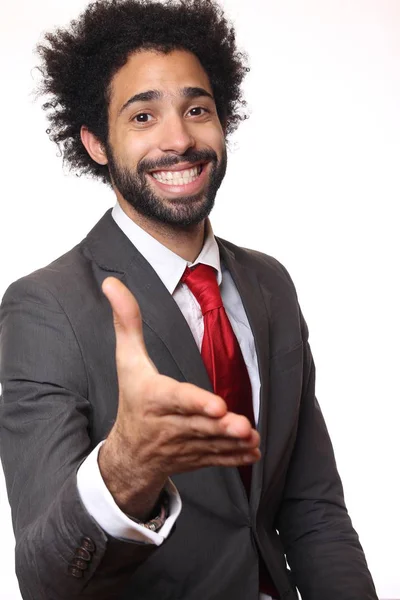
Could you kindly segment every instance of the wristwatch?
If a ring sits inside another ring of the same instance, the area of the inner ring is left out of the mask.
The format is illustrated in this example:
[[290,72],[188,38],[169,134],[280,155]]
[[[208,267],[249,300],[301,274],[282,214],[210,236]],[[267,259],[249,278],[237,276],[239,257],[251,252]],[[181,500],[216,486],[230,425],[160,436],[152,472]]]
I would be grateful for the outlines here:
[[159,531],[165,523],[166,520],[169,515],[169,497],[167,492],[163,491],[157,504],[152,514],[157,514],[145,523],[136,518],[130,515],[127,515],[131,520],[140,525],[154,532]]

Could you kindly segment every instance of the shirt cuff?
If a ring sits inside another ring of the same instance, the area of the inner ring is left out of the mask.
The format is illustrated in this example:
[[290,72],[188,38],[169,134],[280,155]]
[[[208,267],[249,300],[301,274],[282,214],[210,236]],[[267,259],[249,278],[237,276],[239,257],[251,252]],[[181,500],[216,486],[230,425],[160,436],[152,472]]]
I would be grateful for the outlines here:
[[149,544],[161,545],[168,536],[182,509],[182,503],[177,489],[169,478],[164,489],[169,495],[169,515],[164,524],[158,532],[154,532],[132,521],[116,504],[101,475],[98,463],[98,453],[104,441],[101,441],[92,451],[81,464],[77,472],[77,488],[82,502],[89,514],[107,534],[118,539]]

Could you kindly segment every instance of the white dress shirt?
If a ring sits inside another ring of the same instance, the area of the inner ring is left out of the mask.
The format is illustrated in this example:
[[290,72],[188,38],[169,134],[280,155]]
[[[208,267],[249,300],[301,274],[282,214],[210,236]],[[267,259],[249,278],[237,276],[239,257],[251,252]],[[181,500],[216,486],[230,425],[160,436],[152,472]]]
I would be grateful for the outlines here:
[[[259,404],[260,380],[253,335],[238,291],[229,272],[220,261],[219,250],[209,219],[206,223],[206,234],[202,250],[194,262],[190,263],[171,251],[146,232],[130,219],[117,203],[112,212],[112,216],[117,224],[137,249],[151,265],[180,308],[191,330],[199,350],[201,350],[204,328],[203,318],[199,304],[187,286],[180,281],[186,267],[200,263],[212,266],[217,272],[217,279],[226,312],[239,343],[250,378],[254,413],[256,424],[259,416]],[[170,513],[163,527],[157,532],[153,532],[129,519],[118,507],[101,476],[97,460],[102,441],[89,455],[79,468],[77,476],[77,487],[83,503],[88,512],[107,533],[116,538],[160,545],[169,534],[180,513],[182,505],[178,491],[170,479],[166,488],[170,497]],[[270,596],[260,594],[260,600],[271,600]]]

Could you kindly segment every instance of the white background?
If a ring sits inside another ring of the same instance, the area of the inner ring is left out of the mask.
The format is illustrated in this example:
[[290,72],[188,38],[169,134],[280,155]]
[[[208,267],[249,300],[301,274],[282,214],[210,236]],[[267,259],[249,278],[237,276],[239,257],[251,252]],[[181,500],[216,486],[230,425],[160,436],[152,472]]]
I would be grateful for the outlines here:
[[[309,0],[299,1],[225,0],[226,10],[236,23],[239,43],[248,52],[252,69],[245,86],[251,117],[232,139],[228,173],[211,219],[216,234],[242,245],[274,255],[286,266],[294,279],[310,331],[310,338],[317,366],[317,393],[330,430],[350,512],[361,539],[381,598],[400,598],[399,433],[400,316],[398,222],[400,137],[400,3],[395,0]],[[114,201],[111,191],[99,184],[64,173],[55,147],[47,140],[44,113],[31,94],[37,78],[32,50],[44,30],[65,24],[87,5],[84,0],[22,0],[3,4],[0,25],[2,192],[0,210],[0,296],[11,281],[51,261],[79,241]],[[4,484],[0,480],[0,599],[16,600],[20,598],[13,570],[13,538]]]

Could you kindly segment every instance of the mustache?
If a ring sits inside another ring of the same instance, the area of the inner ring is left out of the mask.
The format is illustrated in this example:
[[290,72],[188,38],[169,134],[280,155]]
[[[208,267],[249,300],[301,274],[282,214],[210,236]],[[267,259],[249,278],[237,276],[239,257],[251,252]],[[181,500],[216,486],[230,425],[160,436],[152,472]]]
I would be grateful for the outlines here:
[[186,163],[211,162],[218,163],[218,158],[216,152],[212,150],[198,150],[188,149],[185,153],[178,156],[174,155],[167,155],[157,160],[152,160],[144,159],[138,163],[137,170],[138,176],[150,170],[166,169],[181,163]]

